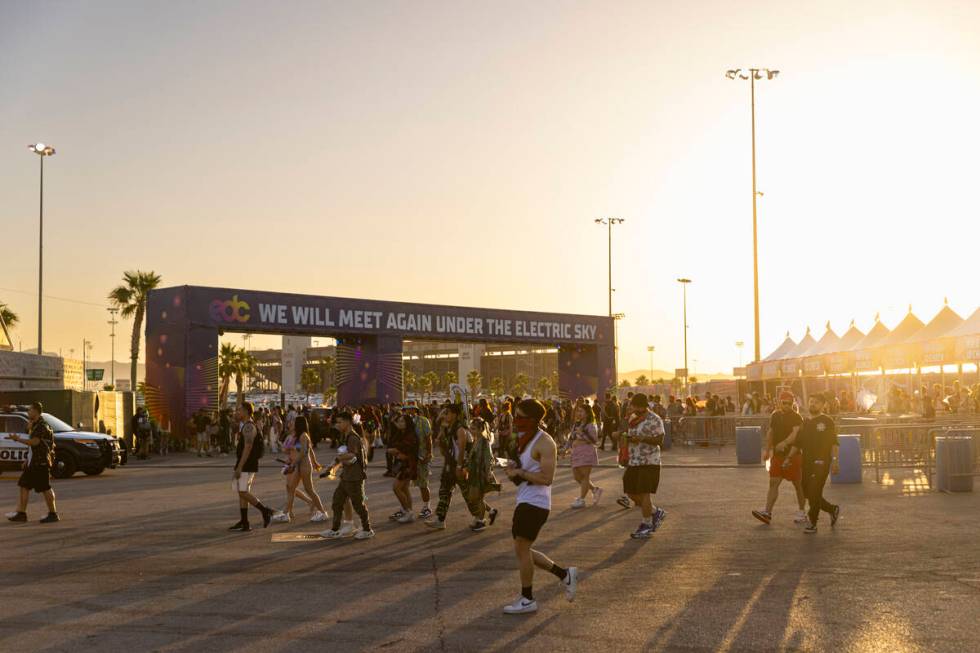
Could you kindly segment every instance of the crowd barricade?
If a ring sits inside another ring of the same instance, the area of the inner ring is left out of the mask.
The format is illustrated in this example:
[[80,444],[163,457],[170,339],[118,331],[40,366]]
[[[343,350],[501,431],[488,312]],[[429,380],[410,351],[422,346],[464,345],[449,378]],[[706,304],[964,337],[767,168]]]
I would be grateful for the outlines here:
[[934,431],[939,430],[932,424],[923,424],[891,424],[874,427],[870,433],[870,447],[865,450],[867,459],[875,469],[876,481],[881,483],[881,469],[900,469],[923,468],[931,488],[934,465]]
[[735,419],[718,416],[686,416],[680,418],[676,431],[673,436],[674,442],[681,441],[686,447],[702,447],[707,448],[715,446],[720,450],[726,444],[735,444]]

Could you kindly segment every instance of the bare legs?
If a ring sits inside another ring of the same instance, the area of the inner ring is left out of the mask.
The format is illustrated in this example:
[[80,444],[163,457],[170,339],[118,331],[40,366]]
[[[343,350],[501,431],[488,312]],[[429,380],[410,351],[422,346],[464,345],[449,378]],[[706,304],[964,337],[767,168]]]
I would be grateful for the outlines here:
[[585,466],[581,467],[574,467],[572,470],[574,480],[580,484],[580,498],[584,500],[586,496],[590,491],[594,491],[597,487],[590,480],[592,466]]

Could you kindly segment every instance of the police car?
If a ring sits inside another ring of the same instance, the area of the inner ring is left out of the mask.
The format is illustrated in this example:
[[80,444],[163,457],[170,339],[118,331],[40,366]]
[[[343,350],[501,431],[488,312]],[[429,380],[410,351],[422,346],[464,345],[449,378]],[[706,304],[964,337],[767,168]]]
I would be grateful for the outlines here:
[[[55,462],[51,472],[55,478],[69,478],[79,470],[88,475],[99,475],[107,468],[114,468],[123,463],[123,452],[117,438],[98,433],[78,431],[49,413],[43,413],[42,418],[54,430],[55,448]],[[29,432],[29,419],[26,410],[14,409],[0,411],[0,472],[21,470],[28,457],[29,446],[12,440],[8,436],[13,433],[26,437]]]

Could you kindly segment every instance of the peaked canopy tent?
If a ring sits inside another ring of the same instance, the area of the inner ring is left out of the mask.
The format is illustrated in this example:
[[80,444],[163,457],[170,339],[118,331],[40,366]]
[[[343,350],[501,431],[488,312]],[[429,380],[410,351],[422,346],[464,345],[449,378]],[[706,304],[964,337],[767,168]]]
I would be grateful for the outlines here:
[[748,366],[748,380],[757,381],[765,379],[774,379],[779,377],[780,360],[784,359],[786,354],[796,348],[797,344],[787,331],[784,341],[778,348],[760,362]]
[[826,355],[839,349],[841,338],[832,330],[829,320],[826,325],[826,330],[824,334],[816,344],[807,352],[803,358],[803,369],[804,375],[813,376],[821,375],[826,373]]
[[824,363],[825,371],[830,374],[841,374],[850,372],[853,367],[854,356],[851,350],[853,346],[864,338],[865,334],[857,328],[854,321],[852,320],[850,327],[844,335],[840,337],[837,348],[827,352],[824,358]]
[[968,361],[980,364],[980,307],[973,314],[957,327],[948,333],[947,337],[953,339],[955,343],[955,357],[961,361]]

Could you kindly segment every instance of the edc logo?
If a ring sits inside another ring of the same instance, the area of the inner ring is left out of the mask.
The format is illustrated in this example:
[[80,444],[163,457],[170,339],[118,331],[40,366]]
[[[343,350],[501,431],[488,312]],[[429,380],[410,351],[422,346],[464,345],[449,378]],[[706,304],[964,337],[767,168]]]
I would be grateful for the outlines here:
[[247,322],[250,318],[250,307],[247,302],[239,300],[237,295],[234,295],[231,300],[223,301],[219,300],[215,300],[211,302],[209,310],[211,318],[216,321],[233,322]]

